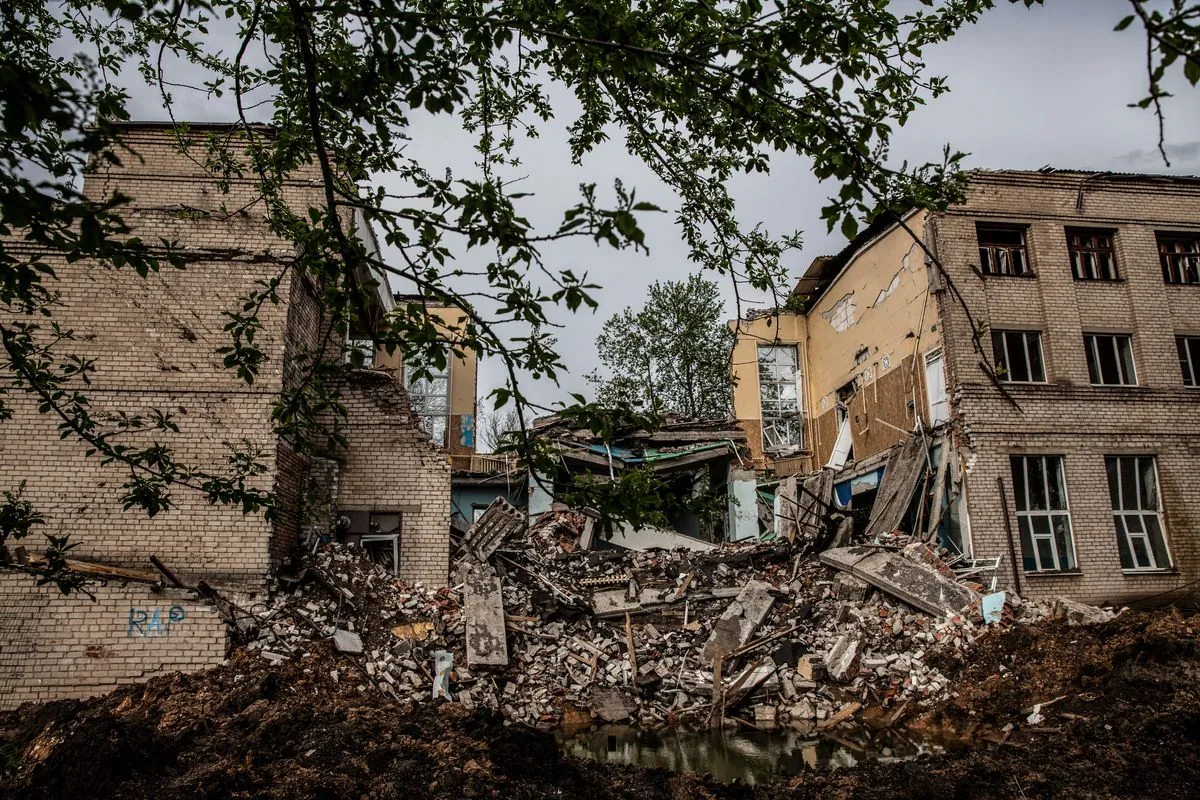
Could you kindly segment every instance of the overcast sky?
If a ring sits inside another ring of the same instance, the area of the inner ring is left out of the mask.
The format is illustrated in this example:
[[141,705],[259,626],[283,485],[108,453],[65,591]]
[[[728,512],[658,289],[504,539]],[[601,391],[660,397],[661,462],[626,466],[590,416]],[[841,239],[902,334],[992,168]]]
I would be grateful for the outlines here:
[[[999,2],[1000,6],[948,44],[925,50],[932,71],[948,76],[951,91],[916,113],[894,139],[895,161],[937,161],[945,143],[969,153],[967,167],[1035,169],[1044,165],[1091,170],[1200,173],[1200,110],[1194,92],[1175,76],[1169,85],[1179,96],[1166,102],[1171,169],[1164,166],[1156,151],[1157,124],[1151,112],[1126,107],[1145,95],[1144,41],[1136,25],[1121,34],[1111,30],[1129,8],[1127,0],[1046,0],[1046,8]],[[694,270],[668,212],[643,220],[652,254],[648,256],[577,243],[547,251],[553,265],[585,269],[602,288],[597,294],[600,311],[561,316],[560,348],[572,374],[562,378],[562,389],[547,385],[525,390],[536,400],[548,403],[585,388],[582,376],[594,367],[594,340],[605,318],[628,306],[641,306],[647,286],[655,280],[681,279]],[[560,125],[570,120],[569,102],[558,123],[543,124],[540,138],[521,153],[528,174],[520,190],[536,194],[522,208],[533,220],[556,225],[564,208],[577,201],[579,182],[597,182],[602,189],[618,176],[642,198],[671,209],[673,199],[651,173],[623,151],[619,137],[576,167],[571,167]],[[827,234],[818,212],[835,187],[818,184],[800,158],[776,159],[771,174],[737,181],[734,187],[742,220],[778,233],[802,229],[805,247],[787,258],[793,277],[799,277],[815,256],[836,252],[846,241],[838,234]],[[451,117],[417,119],[409,153],[420,158],[436,175],[448,166],[459,176],[469,176],[474,161],[469,142]],[[221,106],[182,97],[177,118],[210,121],[223,118]],[[136,87],[133,118],[162,119],[165,115],[154,91]],[[504,380],[499,363],[482,363],[479,399]],[[726,286],[728,316],[733,317],[732,291]]]

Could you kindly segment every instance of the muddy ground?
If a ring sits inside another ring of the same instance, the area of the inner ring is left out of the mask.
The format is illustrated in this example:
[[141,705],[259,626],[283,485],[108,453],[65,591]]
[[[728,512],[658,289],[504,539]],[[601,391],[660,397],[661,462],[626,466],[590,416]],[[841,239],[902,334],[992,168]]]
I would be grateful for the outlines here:
[[[435,708],[401,706],[362,689],[352,666],[332,653],[274,666],[243,653],[221,668],[192,676],[170,675],[96,699],[26,706],[0,716],[0,794],[6,797],[232,798],[565,798],[661,800],[688,798],[883,798],[1200,797],[1200,617],[1162,611],[1127,615],[1097,628],[1070,628],[1061,622],[1016,626],[979,643],[967,663],[946,663],[943,670],[957,678],[958,696],[914,723],[959,734],[965,745],[955,751],[901,763],[870,763],[760,787],[718,783],[710,778],[560,758],[551,734],[504,726],[498,718],[450,704]],[[1029,708],[1062,697],[1042,710],[1043,722],[1028,725]]]

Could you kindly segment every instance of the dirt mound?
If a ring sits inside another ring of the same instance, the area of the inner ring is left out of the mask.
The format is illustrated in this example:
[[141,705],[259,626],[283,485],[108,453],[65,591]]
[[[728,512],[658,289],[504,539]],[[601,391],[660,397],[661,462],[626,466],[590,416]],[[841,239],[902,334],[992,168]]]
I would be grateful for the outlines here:
[[[380,694],[349,663],[326,648],[276,666],[242,653],[225,666],[202,674],[167,676],[96,699],[27,706],[0,716],[1,794],[9,797],[236,798],[411,798],[657,798],[910,797],[1197,797],[1200,780],[1200,618],[1161,612],[1125,615],[1106,625],[1076,629],[1061,623],[1020,625],[980,641],[969,662],[954,669],[958,694],[926,719],[969,735],[969,747],[900,764],[871,763],[760,787],[720,784],[706,778],[562,759],[550,735],[503,724],[497,716],[457,704],[406,706]],[[1040,702],[1042,719],[1030,724],[1028,709]]]
[[[362,688],[356,676],[339,675],[336,683],[330,673],[347,665],[330,652],[272,667],[251,656],[239,656],[225,666],[200,675],[169,675],[97,699],[25,706],[0,718],[0,733],[7,753],[18,755],[19,764],[3,785],[5,797],[229,798],[248,797],[301,798],[377,797],[382,798],[536,797],[593,794],[600,797],[645,795],[651,773],[634,769],[606,773],[604,784],[613,792],[596,792],[595,765],[561,760],[552,736],[522,728],[504,727],[495,714],[469,712],[459,705],[404,707]],[[653,785],[666,786],[666,775],[653,775]]]

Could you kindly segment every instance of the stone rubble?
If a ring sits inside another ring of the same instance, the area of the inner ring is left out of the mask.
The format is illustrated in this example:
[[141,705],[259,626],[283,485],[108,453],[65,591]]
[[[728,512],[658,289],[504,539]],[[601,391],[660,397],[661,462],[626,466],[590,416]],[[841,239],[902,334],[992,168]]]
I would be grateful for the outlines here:
[[[462,704],[499,710],[509,722],[554,728],[569,720],[628,721],[647,728],[708,725],[713,716],[715,660],[701,656],[724,624],[735,647],[722,653],[719,723],[737,718],[749,726],[817,726],[856,703],[915,714],[954,691],[949,681],[929,661],[935,652],[964,658],[977,638],[988,633],[976,607],[936,619],[782,544],[727,545],[715,551],[653,551],[583,550],[577,543],[585,522],[581,513],[553,511],[542,516],[523,540],[505,543],[482,568],[500,579],[508,664],[468,666],[464,590],[472,557],[466,554],[456,569],[458,586],[436,589],[400,581],[357,548],[331,543],[309,558],[295,575],[280,578],[271,602],[250,610],[248,647],[270,661],[304,657],[316,642],[334,637],[362,653],[342,656],[358,667],[342,670],[340,679],[369,683],[400,701],[431,701],[438,672],[447,679],[437,689]],[[1112,615],[1030,604],[1008,595],[1001,625],[1069,614],[1092,621]],[[768,601],[754,605],[753,619],[737,615],[738,598],[751,582],[760,582]]]

